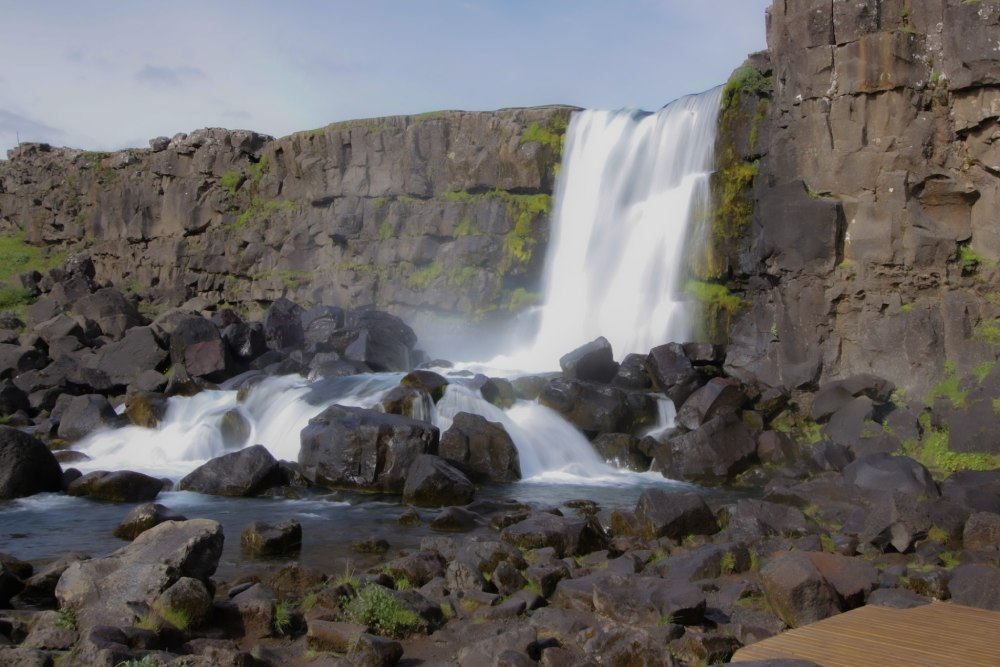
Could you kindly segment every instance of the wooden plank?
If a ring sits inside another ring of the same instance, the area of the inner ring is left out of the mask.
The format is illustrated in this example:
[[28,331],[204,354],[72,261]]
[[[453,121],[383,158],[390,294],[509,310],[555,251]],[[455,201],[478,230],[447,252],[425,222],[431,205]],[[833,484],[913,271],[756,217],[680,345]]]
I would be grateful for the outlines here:
[[873,606],[862,607],[776,636],[740,649],[733,657],[733,662],[787,658],[796,658],[810,660],[825,667],[857,667],[861,665],[932,667],[948,664],[970,667],[997,667],[1000,663],[1000,612],[978,609],[947,603],[934,603],[910,609],[895,609]]

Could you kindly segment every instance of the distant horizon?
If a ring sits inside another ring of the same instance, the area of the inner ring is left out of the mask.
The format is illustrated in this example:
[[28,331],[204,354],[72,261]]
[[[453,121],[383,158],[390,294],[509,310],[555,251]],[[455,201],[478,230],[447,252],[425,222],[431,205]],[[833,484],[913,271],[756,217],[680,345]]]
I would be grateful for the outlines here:
[[612,7],[598,0],[539,4],[521,0],[432,0],[419,6],[387,0],[339,4],[303,0],[291,10],[262,0],[224,0],[206,5],[184,0],[169,5],[84,5],[67,0],[33,3],[0,0],[7,29],[0,53],[8,68],[0,71],[0,160],[20,141],[98,152],[147,147],[150,139],[214,127],[251,130],[277,138],[350,120],[450,111],[482,111],[555,105],[594,109],[634,108],[653,112],[675,99],[723,84],[748,55],[766,48],[765,11],[772,0],[718,0],[709,11],[682,0],[638,0]]

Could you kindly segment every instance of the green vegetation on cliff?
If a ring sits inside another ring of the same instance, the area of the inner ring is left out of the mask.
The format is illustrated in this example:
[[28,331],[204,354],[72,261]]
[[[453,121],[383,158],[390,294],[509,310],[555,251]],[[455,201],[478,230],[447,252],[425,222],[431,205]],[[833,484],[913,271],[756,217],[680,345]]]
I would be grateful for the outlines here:
[[66,253],[47,254],[42,248],[28,244],[25,240],[23,233],[5,236],[0,236],[0,310],[16,309],[30,304],[32,300],[31,293],[19,285],[13,285],[14,278],[20,274],[32,271],[44,272],[61,264],[65,257]]
[[698,307],[696,318],[698,329],[695,333],[698,340],[717,341],[724,338],[731,319],[744,305],[743,299],[737,295],[730,293],[725,285],[695,280],[689,280],[684,287],[684,292],[694,298]]

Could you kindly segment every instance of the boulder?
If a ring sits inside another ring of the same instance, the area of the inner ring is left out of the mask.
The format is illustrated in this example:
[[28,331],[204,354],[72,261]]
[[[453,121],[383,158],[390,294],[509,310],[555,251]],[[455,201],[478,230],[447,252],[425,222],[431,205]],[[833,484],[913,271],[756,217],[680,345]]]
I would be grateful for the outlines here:
[[[706,606],[705,594],[698,586],[652,577],[611,575],[597,578],[592,585],[592,595],[594,611],[616,622],[641,626],[656,626],[667,622],[686,625],[695,625],[702,622]],[[570,581],[563,581],[560,586],[566,585]]]
[[178,489],[211,495],[245,497],[258,495],[270,488],[284,484],[285,480],[277,461],[263,445],[254,445],[235,452],[217,457],[200,466],[179,481]]
[[242,362],[248,362],[254,360],[265,352],[267,348],[262,327],[241,322],[236,322],[227,325],[221,330],[221,335],[232,357]]
[[942,496],[949,501],[974,511],[992,512],[1000,514],[1000,470],[980,471],[967,470],[955,472],[942,482],[941,488]]
[[656,415],[655,403],[650,398],[648,403],[634,406],[630,403],[630,394],[618,387],[562,378],[557,378],[550,381],[543,389],[538,399],[541,404],[555,411],[590,436],[605,432],[630,433],[636,426],[655,423]]
[[948,589],[953,603],[996,611],[1000,611],[1000,569],[988,564],[967,564],[956,567],[952,572],[948,584]]
[[830,584],[837,595],[838,608],[844,612],[864,605],[869,595],[879,585],[879,572],[871,563],[863,559],[847,557],[842,555],[823,552],[806,552],[807,556],[825,581]]
[[671,343],[651,349],[646,360],[646,368],[655,388],[664,393],[674,402],[675,406],[680,406],[698,386],[698,374],[685,353],[682,345],[675,343]]
[[19,430],[6,426],[0,426],[0,499],[9,499],[28,496],[43,492],[56,492],[62,490],[62,469],[53,454],[41,441]]
[[215,571],[224,546],[222,528],[217,522],[201,519],[180,522],[169,521],[156,526],[138,536],[132,543],[114,552],[108,557],[73,563],[63,572],[56,587],[55,594],[60,607],[71,609],[81,630],[99,625],[131,626],[140,618],[134,606],[137,602],[151,607],[159,595],[183,577],[189,577],[205,582]]
[[5,343],[0,345],[0,377],[9,379],[22,373],[33,370],[39,370],[45,367],[50,361],[48,355],[43,351],[31,345],[18,345]]
[[963,535],[963,545],[966,549],[986,551],[1000,551],[1000,514],[989,512],[978,512],[970,515],[964,526]]
[[727,414],[737,413],[747,401],[747,397],[743,391],[739,381],[729,378],[713,378],[707,384],[693,392],[677,411],[676,422],[688,430],[695,430],[708,421],[716,417]]
[[97,429],[119,426],[121,419],[104,396],[97,394],[88,394],[80,396],[73,397],[62,413],[59,424],[58,436],[64,440],[73,441],[81,439]]
[[935,498],[941,495],[929,471],[920,463],[908,457],[900,456],[892,456],[886,453],[877,453],[862,457],[847,465],[842,472],[846,483],[862,489],[878,491],[888,491],[904,494],[915,499],[923,496]]
[[652,381],[646,369],[646,355],[631,353],[626,355],[619,366],[616,374],[612,381],[613,385],[627,389],[646,390],[652,388]]
[[115,340],[120,340],[129,328],[145,325],[145,321],[133,303],[118,290],[114,288],[102,288],[91,294],[87,295],[75,301],[72,305],[73,312],[96,323],[104,334]]
[[115,528],[113,532],[114,536],[127,540],[133,540],[142,533],[166,521],[185,521],[186,517],[163,505],[151,503],[145,503],[134,507]]
[[495,406],[505,409],[513,405],[516,398],[516,391],[512,382],[504,378],[489,377],[482,374],[476,374],[468,384],[469,387],[478,391],[485,400]]
[[648,471],[651,460],[639,447],[639,439],[629,434],[617,433],[603,433],[597,435],[591,443],[596,451],[600,454],[605,461],[619,468],[623,468],[639,472]]
[[607,383],[614,378],[618,370],[618,364],[614,361],[612,347],[609,341],[602,336],[568,353],[560,358],[559,362],[564,378]]
[[70,483],[66,491],[71,496],[84,496],[97,500],[122,503],[129,502],[145,502],[153,500],[159,493],[164,485],[163,480],[151,477],[142,473],[131,471],[96,471],[86,474]]
[[411,387],[397,386],[382,396],[378,404],[379,408],[385,413],[399,415],[423,421],[428,421],[433,409],[433,401],[429,393],[425,390]]
[[635,514],[644,535],[650,539],[665,537],[680,540],[690,535],[711,535],[719,531],[719,527],[714,515],[701,496],[693,492],[671,492],[661,489],[646,489],[641,494],[637,502]]
[[151,611],[168,624],[181,631],[186,631],[190,628],[196,628],[204,624],[208,619],[212,611],[212,597],[205,584],[201,580],[190,577],[181,577],[155,598],[151,606]]
[[151,327],[142,326],[129,329],[121,339],[103,346],[96,352],[91,365],[104,371],[115,385],[124,386],[134,383],[145,371],[163,371],[170,356]]
[[444,376],[429,370],[414,370],[405,375],[400,381],[400,385],[404,387],[409,387],[422,390],[428,393],[436,404],[443,396],[449,382]]
[[301,446],[298,461],[306,478],[317,485],[329,487],[353,487],[401,493],[410,467],[419,454],[435,453],[438,449],[439,431],[429,423],[367,409],[334,405],[313,418],[301,433]]
[[439,455],[457,467],[476,482],[512,482],[521,479],[521,474],[518,450],[501,423],[491,422],[480,416],[460,411],[454,417],[450,428],[440,436]]
[[421,551],[394,559],[386,563],[383,567],[383,571],[395,580],[405,578],[413,587],[421,587],[435,578],[444,576],[446,561],[437,551],[420,549]]
[[200,316],[191,316],[181,320],[172,333],[170,339],[170,358],[175,366],[182,365],[189,375],[193,377],[204,378],[210,381],[221,381],[230,375],[230,360],[227,347],[218,329],[211,321]]
[[661,472],[665,477],[706,484],[718,484],[726,482],[751,466],[756,456],[756,443],[749,430],[735,414],[729,414],[712,419],[696,430],[679,435],[668,435],[662,440],[657,440],[651,451],[653,461],[650,469]]
[[362,363],[376,371],[408,371],[411,367],[410,355],[417,339],[413,330],[400,319],[388,313],[375,310],[354,310],[346,314],[344,327],[335,333],[335,339],[332,344],[347,360]]
[[403,490],[403,503],[426,507],[437,507],[468,504],[472,500],[475,490],[468,478],[442,458],[427,454],[419,454],[409,468]]
[[304,331],[302,321],[303,308],[286,298],[280,297],[269,306],[262,317],[263,332],[266,340],[276,350],[288,351],[301,348],[304,342]]
[[501,532],[501,540],[523,549],[539,549],[549,547],[553,548],[559,557],[587,554],[607,546],[607,539],[601,530],[586,519],[574,517],[564,517],[544,512],[535,512],[524,520],[504,528]]
[[778,552],[766,562],[760,571],[761,584],[768,602],[777,615],[789,626],[795,628],[823,619],[840,612],[836,591],[824,578],[814,564],[807,553],[798,551]]
[[797,508],[767,501],[752,499],[741,499],[736,504],[724,507],[720,512],[720,520],[726,530],[726,534],[730,539],[751,542],[774,536],[797,538],[818,533],[818,527]]
[[5,415],[11,415],[19,411],[29,411],[30,405],[27,394],[15,385],[8,379],[4,379],[0,381],[0,414]]
[[136,391],[127,395],[124,414],[132,424],[147,428],[155,428],[165,417],[168,406],[168,398],[160,392]]
[[275,524],[271,524],[261,521],[254,521],[242,532],[240,543],[243,550],[255,557],[268,557],[297,552],[301,549],[302,539],[302,530],[301,525],[296,519],[289,519]]
[[463,507],[452,506],[446,507],[433,518],[430,523],[431,528],[438,531],[449,532],[467,532],[475,529],[482,521],[481,516]]

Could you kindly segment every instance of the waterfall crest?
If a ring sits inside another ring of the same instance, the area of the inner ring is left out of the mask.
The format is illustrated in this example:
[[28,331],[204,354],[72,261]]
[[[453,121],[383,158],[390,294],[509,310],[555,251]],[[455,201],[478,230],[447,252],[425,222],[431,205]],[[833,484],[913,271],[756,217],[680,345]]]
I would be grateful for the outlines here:
[[561,355],[601,335],[609,340],[618,357],[630,352],[644,353],[663,342],[687,340],[691,332],[690,312],[680,295],[692,219],[710,209],[709,188],[721,87],[702,94],[683,97],[653,114],[633,110],[580,112],[573,115],[567,132],[563,166],[557,190],[546,270],[540,328],[533,345],[504,359],[503,365],[528,371],[551,370]]

